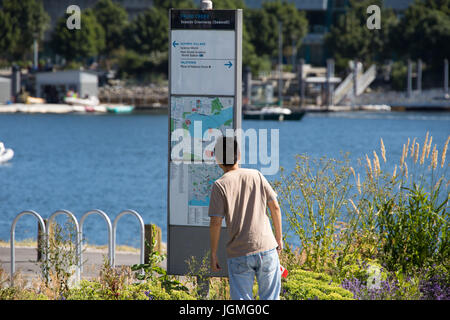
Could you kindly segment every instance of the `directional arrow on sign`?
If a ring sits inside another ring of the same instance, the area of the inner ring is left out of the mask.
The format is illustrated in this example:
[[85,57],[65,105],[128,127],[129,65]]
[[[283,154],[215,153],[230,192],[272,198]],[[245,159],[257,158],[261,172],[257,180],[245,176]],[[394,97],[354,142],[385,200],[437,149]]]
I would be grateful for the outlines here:
[[173,46],[174,48],[178,45],[180,44],[175,41],[173,41]]
[[228,68],[231,68],[232,66],[232,64],[230,60],[229,62],[223,65],[228,66]]

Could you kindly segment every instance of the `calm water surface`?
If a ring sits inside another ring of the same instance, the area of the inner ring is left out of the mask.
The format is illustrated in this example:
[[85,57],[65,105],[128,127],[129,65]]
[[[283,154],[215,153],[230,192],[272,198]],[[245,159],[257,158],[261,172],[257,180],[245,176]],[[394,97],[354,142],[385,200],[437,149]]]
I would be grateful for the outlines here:
[[[154,223],[163,228],[163,241],[166,240],[167,158],[167,115],[134,114],[130,115],[48,115],[9,114],[0,116],[0,140],[15,150],[15,158],[9,163],[0,165],[0,239],[9,240],[11,222],[19,212],[29,209],[35,210],[45,218],[58,209],[70,210],[79,218],[88,210],[96,208],[104,210],[113,220],[122,209],[136,209],[143,217],[145,223]],[[334,113],[330,114],[309,114],[300,121],[291,122],[261,121],[243,121],[243,129],[279,129],[279,164],[289,170],[295,166],[295,154],[306,153],[314,157],[340,157],[340,151],[349,151],[352,162],[379,147],[380,136],[384,140],[388,156],[399,160],[403,143],[408,139],[416,137],[422,142],[428,130],[433,137],[433,144],[437,143],[440,151],[450,131],[450,113]],[[125,215],[118,224],[117,243],[138,246],[138,227],[134,217]],[[89,243],[105,244],[107,236],[105,222],[99,216],[90,216],[85,225],[86,238]],[[16,229],[16,236],[18,240],[36,237],[36,223],[33,217],[24,216],[19,222]],[[277,175],[266,177],[272,181]],[[251,167],[262,168],[258,164]]]

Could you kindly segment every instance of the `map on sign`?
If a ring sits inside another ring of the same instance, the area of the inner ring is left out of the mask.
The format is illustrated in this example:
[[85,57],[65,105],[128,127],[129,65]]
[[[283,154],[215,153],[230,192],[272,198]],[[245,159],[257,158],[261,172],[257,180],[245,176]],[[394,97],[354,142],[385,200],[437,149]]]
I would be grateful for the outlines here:
[[174,182],[170,184],[170,223],[173,225],[200,225],[204,226],[209,225],[209,221],[208,212],[211,190],[213,184],[223,173],[219,166],[213,163],[184,163],[178,164],[170,163],[170,179]]
[[[171,107],[170,130],[172,135],[176,129],[185,129],[183,135],[183,139],[190,139],[190,149],[184,148],[179,156],[178,160],[213,160],[211,150],[211,146],[208,151],[208,147],[211,143],[212,129],[220,130],[222,134],[225,134],[225,129],[233,129],[233,111],[234,99],[226,97],[172,97],[171,102]],[[181,142],[174,138],[171,143],[173,148]]]
[[208,225],[210,220],[208,212],[211,190],[213,183],[224,173],[216,164],[191,164],[189,168],[188,203],[189,207],[188,216],[188,224],[203,225]]
[[[170,176],[170,223],[174,225],[192,225],[205,226],[209,224],[208,210],[212,185],[223,173],[219,166],[215,163],[212,151],[214,146],[213,129],[219,130],[222,134],[226,134],[225,129],[233,129],[233,117],[234,97],[176,97],[172,96],[170,114],[171,149]],[[188,148],[178,148],[184,145],[182,140],[188,141]],[[181,153],[173,151],[181,149]],[[177,162],[173,160],[182,160]]]

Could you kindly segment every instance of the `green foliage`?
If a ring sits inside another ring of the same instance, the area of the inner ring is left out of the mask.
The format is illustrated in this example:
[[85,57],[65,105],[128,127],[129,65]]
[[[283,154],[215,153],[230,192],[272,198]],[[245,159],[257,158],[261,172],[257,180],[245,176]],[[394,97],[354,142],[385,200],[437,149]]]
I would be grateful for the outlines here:
[[148,263],[144,264],[137,264],[132,266],[130,270],[138,272],[136,276],[138,280],[143,280],[155,282],[158,281],[164,289],[169,292],[176,291],[182,291],[186,292],[189,290],[173,276],[168,275],[166,270],[165,270],[158,265],[165,259],[166,259],[166,255],[162,254],[155,250],[156,244],[156,229],[154,225],[152,225],[152,243],[147,245],[151,248],[150,253],[148,259]]
[[1,10],[0,11],[0,58],[6,58],[7,56],[8,51],[9,51],[14,39],[12,26],[10,20],[11,19],[9,15],[3,12],[5,11]]
[[392,64],[391,80],[391,86],[394,90],[401,91],[405,90],[406,88],[407,76],[407,64],[403,61],[397,61]]
[[49,237],[42,237],[41,247],[43,248],[42,252],[42,256],[47,258],[40,263],[41,275],[44,280],[46,287],[51,286],[54,288],[56,296],[65,296],[69,290],[78,263],[76,231],[73,224],[69,222],[63,227],[57,223],[53,223],[49,226],[50,230]]
[[[280,206],[290,228],[301,243],[296,251],[287,246],[282,258],[289,268],[295,268],[295,264],[316,272],[327,272],[338,281],[345,279],[357,279],[360,285],[368,280],[367,268],[371,265],[385,268],[380,277],[386,287],[381,292],[366,292],[371,297],[388,297],[413,298],[418,296],[418,282],[424,270],[448,265],[450,260],[448,203],[449,199],[447,171],[445,164],[445,157],[450,138],[448,138],[439,160],[437,146],[431,147],[432,138],[427,133],[422,149],[415,138],[404,145],[401,159],[393,174],[382,171],[388,157],[381,140],[381,162],[375,150],[373,160],[366,155],[365,162],[359,161],[360,165],[364,164],[366,173],[362,176],[349,166],[348,162],[331,159],[311,159],[306,156],[297,156],[297,164],[293,171],[287,175],[281,170],[281,180],[274,184],[279,197]],[[397,289],[393,290],[391,284],[395,284]]]
[[395,45],[394,49],[404,58],[421,59],[436,69],[442,66],[443,59],[450,57],[450,1],[446,0],[424,0],[420,1],[416,1],[406,9],[405,13],[398,26],[392,34],[394,39],[393,44]]
[[[391,58],[392,50],[389,50],[391,46],[391,36],[395,27],[398,23],[398,20],[391,9],[385,8],[381,0],[374,1],[370,0],[359,1],[351,0],[349,9],[345,13],[338,17],[337,23],[331,27],[325,38],[325,44],[327,48],[336,61],[336,66],[338,70],[345,70],[348,65],[348,61],[357,58],[366,65],[376,62],[382,62],[384,59]],[[381,29],[369,30],[366,25],[369,15],[365,12],[370,5],[378,5],[381,10]]]
[[47,296],[41,293],[36,293],[34,290],[30,289],[22,289],[22,290],[15,287],[7,287],[3,288],[0,288],[0,300],[48,300]]
[[287,56],[292,54],[293,46],[293,41],[296,48],[300,47],[303,37],[306,36],[308,25],[304,12],[297,10],[294,4],[286,1],[274,1],[272,2],[264,2],[261,9],[250,9],[246,10],[244,18],[246,23],[246,27],[249,33],[249,39],[255,48],[255,52],[260,56],[276,57],[278,53],[278,22],[282,22],[283,54]]
[[103,288],[100,282],[85,280],[81,280],[77,288],[72,289],[67,297],[68,300],[194,300],[194,298],[185,292],[181,291],[173,290],[169,293],[158,283],[154,283],[150,281],[126,285],[114,293]]
[[23,0],[19,1],[13,0],[4,0],[2,3],[2,9],[0,15],[0,49],[1,55],[5,54],[16,60],[24,60],[27,54],[31,51],[34,40],[42,40],[45,30],[48,28],[50,19],[44,9],[41,1],[35,0]]
[[127,48],[142,54],[149,54],[157,51],[168,52],[168,13],[155,7],[151,7],[139,15],[131,22],[127,31]]
[[377,207],[379,213],[377,219],[379,230],[380,240],[383,245],[382,249],[385,254],[380,257],[389,270],[400,270],[405,273],[413,273],[419,269],[423,269],[434,264],[444,264],[450,262],[449,225],[449,216],[447,210],[448,196],[440,203],[437,198],[439,192],[435,192],[431,195],[425,191],[424,187],[414,184],[412,189],[405,188],[405,197],[385,199]]
[[352,300],[354,295],[350,292],[340,287],[337,283],[333,283],[332,278],[328,275],[324,273],[318,273],[299,269],[291,270],[286,280],[283,280],[282,286],[283,296],[285,300],[312,300],[310,299],[319,300]]
[[124,40],[124,33],[125,29],[128,24],[128,14],[126,10],[119,4],[110,0],[99,0],[93,8],[93,12],[99,24],[103,27],[105,35],[105,45],[102,54],[108,55],[114,50],[120,47]]
[[279,197],[280,206],[287,219],[290,228],[300,241],[300,251],[305,254],[305,266],[310,269],[316,271],[330,270],[334,265],[336,252],[340,247],[340,240],[336,235],[339,231],[338,222],[343,221],[346,206],[351,188],[350,179],[351,175],[348,160],[342,161],[324,158],[318,159],[312,159],[305,155],[298,155],[295,168],[288,176],[281,170],[281,178],[274,185]]
[[69,62],[75,60],[83,60],[90,57],[96,57],[105,47],[105,31],[97,19],[92,9],[87,9],[81,12],[81,29],[75,29],[71,30],[67,28],[66,21],[69,15],[59,19],[53,32],[51,42],[54,52],[66,58]]

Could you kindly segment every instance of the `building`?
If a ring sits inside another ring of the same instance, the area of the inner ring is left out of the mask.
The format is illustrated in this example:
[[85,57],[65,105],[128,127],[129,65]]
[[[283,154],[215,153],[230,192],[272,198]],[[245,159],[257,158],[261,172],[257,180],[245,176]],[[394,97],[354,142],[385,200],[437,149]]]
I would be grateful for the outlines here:
[[58,103],[62,102],[64,97],[69,90],[77,93],[79,97],[83,98],[87,96],[98,96],[98,76],[95,74],[87,72],[74,70],[75,71],[44,72],[36,73],[35,83],[36,89],[36,96],[44,99],[50,103]]
[[4,104],[11,99],[11,80],[8,78],[0,77],[0,104]]

